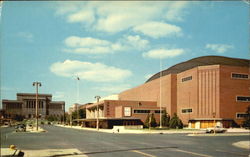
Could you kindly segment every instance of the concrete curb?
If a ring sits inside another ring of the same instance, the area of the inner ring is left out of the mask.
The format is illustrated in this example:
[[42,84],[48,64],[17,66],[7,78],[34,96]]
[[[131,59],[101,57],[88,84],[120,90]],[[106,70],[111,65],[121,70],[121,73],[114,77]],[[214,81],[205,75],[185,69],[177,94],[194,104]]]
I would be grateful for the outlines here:
[[238,141],[240,142],[236,142],[231,145],[241,148],[248,149],[250,148],[250,141]]
[[218,133],[216,134],[189,134],[186,136],[206,136],[210,137],[221,136],[246,136],[250,134],[246,133]]
[[97,130],[92,128],[86,128],[78,126],[74,126],[70,127],[72,126],[55,125],[55,126],[69,128],[74,129],[85,130],[99,132],[110,133],[127,134],[182,134],[195,133],[197,134],[204,133],[204,131],[198,130],[197,131],[181,130],[177,131],[173,130],[133,130],[125,129],[119,130],[119,133],[117,130],[109,129],[101,129]]

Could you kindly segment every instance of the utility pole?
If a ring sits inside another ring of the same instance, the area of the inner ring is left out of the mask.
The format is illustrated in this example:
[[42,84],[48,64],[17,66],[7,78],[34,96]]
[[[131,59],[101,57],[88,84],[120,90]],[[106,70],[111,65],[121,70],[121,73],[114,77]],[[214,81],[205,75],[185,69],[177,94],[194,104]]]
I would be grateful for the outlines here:
[[98,96],[95,96],[95,97],[97,100],[97,116],[96,129],[99,130],[99,99],[102,97]]
[[36,129],[38,132],[38,86],[41,87],[41,82],[33,82],[33,86],[36,86]]

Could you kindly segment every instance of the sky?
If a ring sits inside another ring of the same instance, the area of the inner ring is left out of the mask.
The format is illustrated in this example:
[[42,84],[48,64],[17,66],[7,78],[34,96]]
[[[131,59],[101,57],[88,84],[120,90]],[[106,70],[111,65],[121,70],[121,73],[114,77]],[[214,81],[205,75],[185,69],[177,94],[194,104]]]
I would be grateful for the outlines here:
[[[1,86],[1,99],[16,99],[16,93],[35,93],[35,88],[31,85],[35,81],[39,81],[43,84],[39,89],[39,93],[52,94],[55,101],[65,101],[67,110],[74,103],[86,103],[95,101],[94,97],[98,95],[104,97],[124,91],[142,84],[154,74],[160,71],[160,60],[162,60],[162,69],[166,69],[181,62],[201,56],[214,55],[249,59],[249,2],[241,1],[220,2],[212,1],[199,1],[195,2],[183,1],[161,1],[157,2],[143,1],[95,2],[85,1],[64,2],[52,1],[40,1],[30,2],[6,1],[1,4],[0,32]],[[76,94],[79,86],[79,98]]]

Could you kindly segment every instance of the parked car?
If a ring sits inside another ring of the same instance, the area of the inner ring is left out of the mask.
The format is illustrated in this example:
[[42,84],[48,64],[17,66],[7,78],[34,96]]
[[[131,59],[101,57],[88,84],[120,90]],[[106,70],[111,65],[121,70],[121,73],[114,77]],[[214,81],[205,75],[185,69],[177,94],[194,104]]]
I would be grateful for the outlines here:
[[226,129],[222,127],[218,126],[210,128],[208,128],[206,129],[206,133],[215,133],[213,132],[218,133],[222,133],[226,132]]
[[26,131],[26,127],[25,124],[20,124],[15,127],[16,130],[14,131],[19,132],[25,132]]

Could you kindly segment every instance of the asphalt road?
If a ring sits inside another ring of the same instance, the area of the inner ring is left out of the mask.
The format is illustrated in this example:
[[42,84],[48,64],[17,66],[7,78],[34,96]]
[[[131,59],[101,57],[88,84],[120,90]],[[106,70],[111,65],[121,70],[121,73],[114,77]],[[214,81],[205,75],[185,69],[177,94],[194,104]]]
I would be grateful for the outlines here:
[[43,133],[17,133],[13,132],[14,128],[1,128],[1,148],[7,148],[11,144],[17,145],[19,149],[26,150],[41,150],[50,148],[51,149],[62,149],[75,148],[90,157],[140,157],[144,156],[151,157],[224,157],[246,157],[250,154],[249,150],[235,147],[232,143],[240,141],[249,140],[249,136],[227,136],[205,137],[192,137],[181,134],[116,134],[104,133],[89,131],[72,129],[53,126],[44,126],[43,128],[49,132]]

